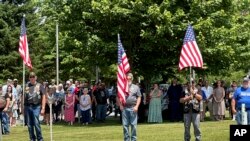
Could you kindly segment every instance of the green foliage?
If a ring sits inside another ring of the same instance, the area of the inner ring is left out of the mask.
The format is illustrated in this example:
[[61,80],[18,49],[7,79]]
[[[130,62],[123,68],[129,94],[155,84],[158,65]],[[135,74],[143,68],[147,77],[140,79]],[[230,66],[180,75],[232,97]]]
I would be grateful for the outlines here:
[[[0,67],[2,71],[0,79],[5,79],[12,76],[20,78],[22,74],[22,61],[17,53],[20,30],[20,22],[23,14],[27,14],[27,32],[32,62],[34,69],[38,74],[42,80],[56,77],[56,40],[55,35],[56,21],[59,25],[59,45],[60,67],[60,79],[65,80],[69,78],[80,79],[93,80],[95,76],[95,69],[97,65],[100,70],[101,77],[110,81],[116,78],[116,71],[115,67],[117,62],[117,34],[119,33],[133,72],[137,76],[142,76],[147,83],[156,78],[165,81],[175,76],[182,78],[186,78],[187,73],[185,71],[179,72],[177,68],[182,44],[186,29],[189,23],[193,25],[196,35],[197,42],[202,54],[205,65],[207,69],[195,69],[198,75],[226,76],[231,77],[232,72],[238,71],[247,72],[250,66],[248,59],[250,56],[250,31],[250,17],[249,13],[250,2],[246,0],[239,1],[235,0],[165,0],[161,1],[155,0],[116,0],[112,1],[106,0],[76,0],[72,1],[64,0],[48,0],[40,1],[35,0],[31,1],[26,1],[23,6],[19,6],[6,2],[0,5]],[[41,22],[44,18],[46,22]]]

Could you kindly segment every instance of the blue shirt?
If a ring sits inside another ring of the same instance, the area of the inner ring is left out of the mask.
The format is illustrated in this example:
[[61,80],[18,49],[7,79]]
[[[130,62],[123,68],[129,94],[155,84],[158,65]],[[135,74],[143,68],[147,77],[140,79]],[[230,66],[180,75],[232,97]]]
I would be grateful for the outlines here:
[[207,98],[204,90],[200,90],[202,91],[202,100],[206,100]]
[[237,104],[237,109],[241,109],[241,106],[244,102],[246,109],[250,109],[250,87],[246,89],[242,87],[238,87],[240,88],[237,88],[234,94],[233,99],[235,99],[237,101],[236,106]]

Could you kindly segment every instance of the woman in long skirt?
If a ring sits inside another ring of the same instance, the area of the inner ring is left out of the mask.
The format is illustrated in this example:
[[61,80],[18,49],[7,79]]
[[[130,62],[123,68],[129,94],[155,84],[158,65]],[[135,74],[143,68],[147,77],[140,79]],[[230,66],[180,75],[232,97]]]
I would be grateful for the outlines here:
[[68,88],[67,93],[65,96],[65,105],[64,116],[64,120],[70,124],[68,125],[73,125],[74,121],[75,121],[74,110],[75,97],[73,93],[72,95],[70,89],[69,90]]
[[149,109],[148,118],[148,122],[158,123],[162,123],[162,118],[161,101],[162,92],[159,88],[159,85],[155,83],[154,85],[154,89],[150,92],[150,96],[151,100],[150,98]]

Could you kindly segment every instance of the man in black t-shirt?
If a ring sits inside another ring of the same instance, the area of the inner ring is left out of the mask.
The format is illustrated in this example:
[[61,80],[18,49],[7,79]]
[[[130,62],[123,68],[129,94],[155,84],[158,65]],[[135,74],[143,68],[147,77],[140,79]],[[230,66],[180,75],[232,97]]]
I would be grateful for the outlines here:
[[102,84],[99,84],[97,89],[93,92],[93,94],[95,98],[96,106],[97,104],[96,111],[96,118],[98,122],[104,122],[106,118],[107,107],[108,101],[108,92],[105,88],[105,84],[104,83],[100,83]]

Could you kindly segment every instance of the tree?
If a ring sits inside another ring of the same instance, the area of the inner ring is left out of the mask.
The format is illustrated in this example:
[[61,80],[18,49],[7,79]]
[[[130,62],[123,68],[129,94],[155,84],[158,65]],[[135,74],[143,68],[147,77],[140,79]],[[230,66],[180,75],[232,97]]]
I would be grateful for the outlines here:
[[[204,62],[207,68],[204,70],[196,69],[197,75],[230,75],[232,72],[240,70],[247,72],[249,67],[249,62],[245,61],[249,56],[249,27],[249,9],[250,5],[248,0],[209,0],[205,1],[201,0],[139,0],[135,1],[127,0],[116,0],[112,1],[104,0],[76,0],[72,1],[64,0],[45,0],[43,1],[29,1],[24,3],[28,5],[22,8],[16,6],[13,10],[6,10],[1,5],[1,11],[5,11],[12,17],[15,9],[22,9],[34,13],[34,9],[38,9],[36,15],[28,15],[28,26],[31,49],[36,51],[30,53],[33,58],[37,73],[44,74],[42,79],[46,79],[55,77],[55,20],[58,20],[59,26],[60,70],[60,77],[63,81],[69,78],[90,80],[94,78],[96,65],[100,68],[101,76],[109,79],[116,79],[117,47],[117,34],[119,33],[131,65],[132,70],[135,75],[142,76],[148,83],[154,79],[161,79],[165,81],[174,76],[185,77],[186,71],[178,72],[177,68],[182,44],[185,32],[188,24],[192,24],[195,30],[197,42],[202,54]],[[6,46],[12,46],[18,39],[11,40],[7,37],[15,37],[14,33],[18,35],[19,23],[20,15],[18,20],[12,20],[5,18],[2,12],[0,22],[4,21],[1,28],[0,35],[4,34],[4,38],[0,39],[0,47]],[[4,51],[1,55],[0,59],[1,63],[9,53]],[[42,25],[38,25],[40,19],[47,19]],[[6,60],[11,61],[14,55],[9,55]],[[15,68],[18,73],[20,76],[21,68]],[[10,74],[12,66],[6,71]],[[10,7],[14,4],[3,3]],[[16,32],[10,32],[11,28]],[[15,24],[10,28],[11,23]]]

